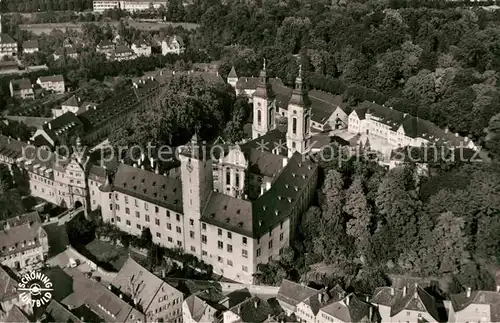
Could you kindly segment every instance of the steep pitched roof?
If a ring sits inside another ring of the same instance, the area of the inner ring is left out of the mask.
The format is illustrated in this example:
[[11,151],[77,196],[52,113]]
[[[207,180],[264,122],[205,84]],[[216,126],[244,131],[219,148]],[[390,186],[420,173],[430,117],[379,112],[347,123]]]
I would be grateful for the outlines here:
[[0,228],[4,228],[0,233],[0,247],[1,249],[0,256],[4,257],[14,253],[17,253],[39,247],[41,243],[40,239],[48,236],[42,226],[40,218],[37,212],[32,212],[23,215],[8,219],[0,223]]
[[71,312],[62,305],[55,300],[53,298],[49,304],[45,311],[48,314],[56,321],[54,322],[64,322],[81,323],[82,321]]
[[286,279],[281,283],[277,296],[277,300],[295,306],[300,303],[311,297],[317,297],[320,291],[304,285],[290,281]]
[[22,45],[23,49],[37,49],[38,47],[38,40],[27,40],[29,41],[24,41]]
[[55,142],[57,142],[62,134],[71,129],[82,126],[82,123],[78,117],[74,113],[70,112],[67,112],[62,115],[54,119],[43,125],[43,129],[48,136]]
[[396,301],[398,299],[402,297],[402,290],[391,287],[390,287],[384,286],[386,287],[380,287],[376,288],[371,299],[371,303],[379,305],[382,305],[391,307]]
[[6,317],[5,318],[5,322],[28,323],[31,322],[29,318],[27,316],[18,306],[14,305],[8,313]]
[[330,304],[322,308],[321,307],[321,311],[326,313],[344,322],[361,322],[365,317],[369,317],[371,305],[367,303],[362,301],[355,295],[351,293],[342,299],[336,302]]
[[3,44],[13,44],[17,42],[8,34],[4,33],[3,33],[1,34],[0,35],[0,43]]
[[466,293],[456,294],[450,296],[450,299],[455,312],[461,311],[471,305],[476,304],[489,304],[491,316],[489,322],[500,322],[500,293],[492,291],[473,291],[468,298]]
[[12,300],[12,299],[17,297],[18,295],[17,287],[18,285],[17,279],[13,276],[11,276],[11,273],[6,271],[1,265],[0,268],[0,301],[2,302]]
[[27,78],[23,78],[21,79],[13,80],[11,81],[12,87],[14,91],[32,89],[32,85],[30,80]]
[[233,65],[228,75],[228,78],[238,78],[234,65]]
[[72,95],[72,96],[62,103],[61,102],[61,106],[68,106],[75,107],[79,107],[81,103],[80,102],[79,98],[76,97],[76,95]]
[[437,306],[435,298],[426,292],[424,289],[417,285],[410,288],[405,296],[397,298],[396,300],[391,308],[391,317],[395,315],[404,310],[411,310],[423,312],[428,312],[436,321],[440,322],[441,320]]
[[253,90],[257,89],[260,79],[257,77],[239,77],[237,82],[236,87],[239,89]]
[[233,313],[238,315],[241,319],[241,322],[256,323],[264,322],[269,319],[269,317],[277,316],[281,313],[280,309],[275,307],[269,300],[263,300],[257,297],[253,297],[237,305],[230,309]]
[[126,194],[133,196],[157,205],[167,208],[176,212],[182,213],[183,208],[182,201],[182,184],[179,179],[175,179],[121,163],[118,167],[113,183],[114,190]]
[[48,76],[43,76],[39,77],[39,79],[41,83],[50,82],[64,82],[64,77],[60,74],[56,75]]
[[252,203],[246,200],[235,198],[225,194],[217,192],[211,192],[209,200],[202,215],[202,221],[208,223],[236,232],[246,236],[252,236]]
[[224,307],[216,303],[208,302],[197,295],[190,295],[185,301],[189,311],[193,320],[197,322],[213,322],[216,317],[220,314]]

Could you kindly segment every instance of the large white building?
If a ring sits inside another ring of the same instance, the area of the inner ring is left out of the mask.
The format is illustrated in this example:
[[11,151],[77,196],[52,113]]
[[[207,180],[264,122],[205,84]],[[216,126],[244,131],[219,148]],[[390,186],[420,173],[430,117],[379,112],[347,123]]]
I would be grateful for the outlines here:
[[168,1],[164,0],[93,0],[93,12],[103,12],[106,10],[117,9],[117,8],[128,11],[132,12],[137,11],[147,10],[151,8],[158,9],[162,6],[166,7]]
[[2,18],[0,14],[0,59],[4,57],[5,56],[11,57],[16,55],[18,50],[18,45],[16,41],[9,35],[5,33],[3,33],[2,28]]
[[94,0],[93,3],[93,11],[96,12],[104,12],[105,10],[109,10],[116,9],[120,7],[120,1],[116,0]]

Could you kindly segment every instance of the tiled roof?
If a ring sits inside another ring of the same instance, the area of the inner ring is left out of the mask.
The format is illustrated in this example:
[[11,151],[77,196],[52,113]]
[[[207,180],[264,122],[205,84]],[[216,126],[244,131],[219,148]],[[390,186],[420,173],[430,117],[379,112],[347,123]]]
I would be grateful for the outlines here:
[[80,120],[75,114],[71,112],[67,112],[60,116],[43,125],[43,129],[50,138],[55,142],[57,142],[61,135],[67,131],[76,127],[82,126],[82,122]]
[[190,295],[185,301],[191,315],[192,319],[196,322],[213,322],[220,313],[225,308],[219,304],[208,301],[208,302],[197,295]]
[[233,65],[228,75],[228,78],[238,78],[236,71],[234,66]]
[[469,298],[466,293],[464,293],[451,295],[450,298],[453,308],[457,312],[463,310],[469,306],[475,304],[489,304],[491,316],[489,322],[500,322],[500,293],[492,291],[472,291]]
[[1,249],[0,256],[4,257],[14,253],[18,253],[22,251],[29,250],[40,246],[42,237],[43,238],[48,236],[42,226],[40,218],[37,212],[31,212],[23,215],[8,219],[0,223],[0,228],[3,228],[3,231],[0,231],[0,247]]
[[139,306],[145,311],[146,311],[154,300],[154,298],[160,289],[168,288],[171,292],[181,294],[175,288],[169,285],[140,265],[130,257],[129,257],[114,279],[112,285],[120,290],[124,294],[128,296],[132,299],[136,299]]
[[363,322],[365,318],[372,319],[369,318],[371,305],[367,303],[362,301],[355,295],[351,293],[345,297],[341,300],[330,304],[322,308],[321,311],[326,313],[343,322]]
[[124,45],[118,45],[115,50],[115,54],[121,54],[128,53],[133,54],[134,52],[128,46]]
[[14,91],[32,89],[32,85],[30,80],[27,78],[23,78],[21,79],[13,80],[11,81],[12,87]]
[[9,301],[18,296],[18,293],[17,288],[18,284],[17,279],[8,272],[1,266],[0,267],[0,302]]
[[[236,86],[239,89],[253,90],[251,89],[256,90],[260,80],[258,77],[239,77]],[[234,76],[232,77],[236,77],[238,76]]]
[[1,34],[0,35],[0,43],[3,44],[12,44],[17,42],[8,34],[4,33],[3,33]]
[[5,322],[25,323],[27,323],[31,322],[29,318],[27,316],[18,306],[14,305],[8,313],[6,317],[5,318]]
[[391,287],[380,287],[376,288],[370,301],[370,302],[374,304],[387,306],[391,307],[395,302],[398,299],[402,297],[402,290]]
[[182,186],[180,180],[171,178],[166,176],[131,166],[122,163],[119,166],[113,182],[113,187],[115,191],[130,195],[160,206],[167,208],[176,212],[182,213],[183,209],[182,198]]
[[256,174],[266,176],[272,178],[276,176],[283,167],[283,161],[285,157],[268,152],[262,152],[256,149],[250,149],[245,155],[250,165],[249,169],[252,174]]
[[107,39],[103,39],[105,40],[101,40],[101,42],[96,46],[99,48],[109,47],[113,47],[116,45],[113,42]]
[[97,299],[93,300],[89,300],[88,306],[98,315],[107,322],[137,322],[138,320],[145,321],[145,315],[116,295],[110,290],[101,285],[101,292]]
[[311,309],[314,315],[316,315],[319,311],[322,308],[330,303],[335,302],[333,301],[338,301],[338,297],[337,299],[332,299],[329,294],[325,291],[321,291],[316,295],[314,295],[304,300],[304,304],[308,305]]
[[45,311],[46,313],[50,315],[52,319],[56,322],[66,322],[81,323],[82,321],[71,312],[62,305],[55,300],[51,300],[51,301]]
[[[242,152],[249,153],[253,149],[255,149],[264,152],[273,152],[273,149],[281,144],[286,146],[286,133],[277,128],[267,132],[265,135],[264,135],[249,141],[240,145]],[[288,150],[282,150],[280,153],[281,155],[286,157],[288,154]]]
[[417,285],[415,285],[407,289],[407,292],[405,296],[397,298],[392,307],[391,308],[391,317],[395,315],[404,310],[411,310],[423,312],[428,312],[436,321],[441,322],[440,317],[435,298],[426,292],[424,289]]
[[248,236],[252,236],[253,229],[252,218],[252,202],[241,199],[232,197],[228,195],[212,191],[210,197],[201,219],[204,222],[208,223]]
[[61,106],[65,106],[78,107],[80,106],[80,102],[79,98],[76,97],[76,95],[72,95],[72,96],[62,103],[61,102]]
[[258,323],[263,322],[267,320],[270,316],[273,317],[279,315],[282,311],[271,304],[269,300],[263,300],[257,297],[253,297],[237,305],[229,310],[238,315],[242,320],[239,322]]
[[41,83],[50,82],[64,82],[64,78],[61,74],[57,74],[59,75],[45,76],[39,77],[39,79]]
[[38,41],[36,40],[31,40],[27,41],[24,41],[22,45],[23,49],[37,49],[38,47]]
[[300,303],[311,297],[317,297],[320,291],[304,285],[290,281],[286,279],[281,283],[277,296],[277,300],[283,302],[292,306],[295,306]]

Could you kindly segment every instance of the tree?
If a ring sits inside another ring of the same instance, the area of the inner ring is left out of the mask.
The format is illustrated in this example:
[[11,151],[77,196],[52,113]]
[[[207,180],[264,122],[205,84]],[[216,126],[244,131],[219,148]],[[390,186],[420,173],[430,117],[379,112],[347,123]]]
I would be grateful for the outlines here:
[[150,229],[148,227],[144,227],[141,233],[140,241],[143,248],[147,248],[149,250],[152,246],[153,245],[152,236]]
[[370,230],[371,222],[371,211],[364,193],[363,185],[361,180],[358,176],[353,182],[346,193],[346,200],[344,210],[350,218],[347,223],[347,228],[346,230],[347,234],[355,238],[359,255],[365,258],[370,254],[371,236]]
[[322,204],[322,210],[323,218],[327,221],[335,224],[344,225],[344,219],[342,210],[342,206],[345,196],[343,189],[344,182],[342,174],[335,170],[329,170],[325,178],[323,185],[322,192],[324,200]]
[[486,146],[493,158],[500,161],[500,113],[491,118],[489,122],[488,128],[486,129],[487,133],[486,138]]
[[95,237],[95,226],[92,222],[87,220],[82,212],[72,218],[66,225],[66,231],[68,235],[69,242],[74,246],[84,246],[92,241]]

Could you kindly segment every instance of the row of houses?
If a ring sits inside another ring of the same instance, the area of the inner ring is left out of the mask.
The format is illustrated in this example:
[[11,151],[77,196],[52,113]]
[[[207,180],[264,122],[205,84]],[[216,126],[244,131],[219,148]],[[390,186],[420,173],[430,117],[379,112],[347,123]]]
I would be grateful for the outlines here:
[[18,79],[10,81],[9,86],[11,97],[16,97],[24,99],[35,99],[35,93],[37,89],[48,91],[48,92],[61,94],[65,92],[65,83],[63,75],[53,75],[49,76],[40,77],[37,79],[35,85],[31,83],[30,79],[26,78]]
[[168,2],[169,1],[163,0],[93,0],[93,12],[103,12],[106,10],[118,9],[125,10],[130,12],[147,10],[152,8],[157,9],[161,6],[166,7]]

